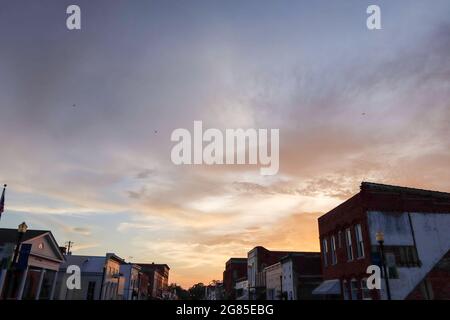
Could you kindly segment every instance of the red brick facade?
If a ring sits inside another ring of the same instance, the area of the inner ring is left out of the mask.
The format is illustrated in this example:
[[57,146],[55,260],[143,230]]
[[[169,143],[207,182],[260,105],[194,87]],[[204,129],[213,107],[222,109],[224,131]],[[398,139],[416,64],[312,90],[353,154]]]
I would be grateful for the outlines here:
[[[319,218],[319,226],[322,266],[323,276],[325,280],[330,279],[340,279],[342,290],[347,290],[348,296],[351,297],[351,292],[349,287],[352,280],[356,280],[358,289],[358,299],[362,299],[361,280],[368,277],[366,271],[368,266],[372,264],[371,255],[371,246],[363,196],[359,193],[342,204]],[[356,224],[361,226],[364,246],[364,257],[357,257],[357,253],[355,228]],[[347,255],[346,238],[346,230],[350,230],[350,235],[353,255],[353,259],[349,261]],[[336,240],[336,264],[331,264],[331,238],[333,235]],[[324,260],[324,239],[327,239],[328,248],[327,261],[327,265]],[[347,281],[347,289],[343,285],[344,281]],[[371,299],[378,299],[375,294]],[[345,293],[342,291],[342,297]]]
[[449,300],[450,298],[450,250],[431,271],[427,275],[423,281],[408,295],[407,300],[422,300],[426,299]]
[[247,276],[247,258],[231,258],[226,262],[225,269],[223,273],[223,282],[225,293],[225,298],[230,299],[234,299],[235,295],[234,288],[237,280]]
[[146,274],[148,278],[149,288],[149,297],[152,299],[161,299],[165,291],[167,290],[168,286],[169,271],[170,269],[168,265],[164,264],[157,264],[154,263],[150,264],[138,264],[141,268],[142,273]]
[[[450,213],[450,194],[446,193],[408,188],[368,183],[362,183],[360,192],[351,198],[318,219],[321,251],[322,269],[325,280],[337,279],[341,280],[341,298],[344,298],[344,289],[348,294],[348,298],[352,297],[350,284],[353,279],[354,286],[353,295],[358,299],[363,298],[363,290],[361,280],[368,277],[366,270],[368,266],[373,264],[372,257],[373,248],[371,242],[370,232],[367,219],[367,211],[389,212],[391,214],[407,212]],[[433,270],[428,276],[430,284],[436,287],[436,297],[441,297],[448,293],[450,285],[444,283],[450,283],[448,268],[443,271],[441,267],[439,271]],[[361,228],[364,255],[357,258],[357,226]],[[349,230],[353,259],[348,259],[347,251],[346,230]],[[332,264],[331,241],[333,235],[335,239],[337,263]],[[375,290],[365,291],[366,298],[379,299],[379,292]],[[421,290],[417,289],[411,294],[410,298],[418,297]],[[327,251],[324,246],[325,239],[327,244]],[[347,284],[347,289],[343,285],[345,280]]]

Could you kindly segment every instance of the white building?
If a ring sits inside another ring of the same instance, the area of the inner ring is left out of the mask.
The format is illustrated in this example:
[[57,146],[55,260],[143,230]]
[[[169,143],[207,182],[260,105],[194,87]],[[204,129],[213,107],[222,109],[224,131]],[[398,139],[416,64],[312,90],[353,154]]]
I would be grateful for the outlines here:
[[[123,299],[124,293],[124,276],[120,272],[120,267],[124,260],[112,253],[107,253],[106,256],[92,256],[70,255],[65,255],[66,261],[60,267],[57,288],[57,294],[54,299],[65,300],[119,300]],[[72,274],[67,274],[67,268],[72,265],[78,266],[81,271],[81,289],[68,289],[67,284],[67,278]]]
[[247,278],[237,279],[235,286],[236,294],[236,300],[248,300],[249,298],[249,292],[248,287],[249,289],[249,284]]
[[218,281],[212,281],[214,282],[207,286],[205,286],[205,300],[222,300],[224,295],[224,290],[223,283]]
[[19,232],[15,229],[0,229],[0,296],[5,295],[7,290],[9,299],[45,300],[43,299],[51,300],[54,296],[58,272],[60,264],[64,261],[64,257],[60,251],[59,247],[51,232],[42,230],[28,230],[24,233],[19,250],[18,265],[18,279],[11,274],[10,284],[7,283],[7,267],[12,260]]
[[266,282],[266,300],[281,300],[284,289],[282,286],[282,266],[280,262],[277,263],[265,268]]
[[120,272],[123,276],[124,279],[123,284],[123,300],[139,300],[140,278],[140,274],[141,268],[139,265],[130,263],[125,263],[120,265]]
[[[432,298],[431,288],[427,276],[433,269],[450,251],[450,214],[425,212],[406,212],[393,214],[371,210],[368,214],[368,222],[372,244],[377,243],[375,238],[376,230],[384,230],[384,244],[386,252],[386,262],[388,266],[389,282],[392,299],[406,299],[411,292],[419,285],[424,294]],[[386,299],[386,290],[382,289],[381,294],[382,299]],[[450,282],[450,273],[446,279],[442,278],[442,282]],[[448,262],[446,270],[447,274],[450,270]]]

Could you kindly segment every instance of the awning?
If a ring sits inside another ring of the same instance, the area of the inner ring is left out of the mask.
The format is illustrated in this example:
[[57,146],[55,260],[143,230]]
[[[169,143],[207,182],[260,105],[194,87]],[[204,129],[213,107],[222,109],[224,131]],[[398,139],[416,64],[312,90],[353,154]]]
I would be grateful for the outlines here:
[[324,295],[340,295],[341,293],[341,289],[340,280],[338,279],[333,279],[331,280],[327,280],[323,282],[316,288],[312,291],[313,294],[317,294],[317,295],[321,294]]

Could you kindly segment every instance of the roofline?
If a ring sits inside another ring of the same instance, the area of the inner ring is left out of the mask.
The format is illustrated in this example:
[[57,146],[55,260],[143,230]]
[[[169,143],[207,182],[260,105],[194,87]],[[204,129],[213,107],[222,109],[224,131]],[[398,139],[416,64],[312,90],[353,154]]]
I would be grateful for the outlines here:
[[338,205],[325,213],[322,215],[318,217],[318,221],[319,221],[329,214],[330,214],[334,211],[347,205],[348,203],[353,201],[361,195],[361,191],[355,194],[351,197]]
[[114,253],[106,253],[105,257],[108,258],[112,258],[114,260],[118,261],[120,263],[126,262],[124,261],[126,260],[120,257]]
[[[32,240],[48,235],[50,236],[51,241],[56,248],[57,255],[59,255],[60,259],[57,260],[60,261],[65,261],[65,258],[63,254],[61,253],[60,248],[58,244],[51,231],[49,230],[44,230],[30,229],[29,231],[39,232],[43,232],[42,233],[33,237],[31,237],[23,241],[23,243],[25,243]],[[1,229],[6,230],[15,230],[11,228],[1,228],[0,231]]]
[[141,266],[164,266],[168,268],[170,271],[170,267],[166,264],[163,264],[149,263],[133,263]]
[[230,263],[234,261],[234,262],[243,263],[247,263],[248,258],[229,258],[226,262],[226,264]]
[[[256,249],[262,249],[267,251],[271,253],[277,253],[294,254],[304,254],[309,252],[303,251],[298,251],[280,250],[271,250],[266,248],[262,246],[256,246],[249,251],[250,252]],[[314,253],[316,252],[312,252],[310,253]]]
[[321,253],[319,252],[303,252],[299,253],[289,254],[280,258],[280,261],[285,260],[292,258],[300,257],[317,256],[321,257]]
[[360,188],[361,191],[377,191],[378,188],[383,190],[379,190],[382,192],[389,192],[385,189],[391,189],[392,192],[395,193],[403,191],[405,192],[414,194],[415,193],[423,195],[435,196],[450,197],[450,192],[445,192],[433,190],[417,188],[406,187],[402,186],[391,185],[371,182],[362,181]]
[[341,209],[365,194],[375,194],[380,193],[398,195],[404,195],[428,197],[434,199],[439,199],[450,200],[450,193],[423,189],[407,187],[384,184],[364,181],[362,181],[360,187],[360,191],[354,195],[322,215],[318,218],[318,222],[319,222],[328,215],[336,211]]

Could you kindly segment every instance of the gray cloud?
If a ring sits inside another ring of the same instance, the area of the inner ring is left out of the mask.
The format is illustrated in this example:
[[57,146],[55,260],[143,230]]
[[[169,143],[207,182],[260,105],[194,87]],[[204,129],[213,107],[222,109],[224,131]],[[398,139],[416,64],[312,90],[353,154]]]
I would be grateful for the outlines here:
[[[297,208],[308,197],[332,206],[323,198],[330,198],[337,203],[355,193],[362,179],[450,191],[448,168],[450,144],[450,25],[448,20],[449,2],[437,0],[427,3],[381,1],[385,26],[381,32],[370,32],[365,27],[365,7],[370,1],[329,2],[291,1],[194,1],[187,4],[175,1],[79,1],[85,15],[82,32],[70,33],[64,27],[65,1],[47,1],[38,3],[18,0],[3,4],[0,13],[0,135],[3,141],[0,176],[9,184],[12,196],[7,200],[39,212],[90,212],[79,223],[100,225],[106,230],[115,230],[119,224],[125,236],[138,218],[149,224],[142,228],[144,243],[169,248],[178,241],[188,244],[176,253],[183,262],[196,257],[196,251],[214,255],[216,248],[223,256],[258,243],[283,247],[296,247],[287,237],[277,242],[276,233],[294,235],[291,225],[306,222],[302,235],[294,238],[298,242],[314,241],[313,233],[308,233],[318,213],[302,216],[298,212],[320,211],[309,208]],[[202,167],[175,167],[170,160],[171,130],[181,127],[191,129],[193,120],[202,120],[207,127],[231,127],[280,128],[280,176],[264,180],[253,167],[244,166]],[[48,217],[44,220],[51,227],[73,235],[96,237],[97,233],[82,225],[73,228]],[[138,245],[123,247],[123,239],[108,232],[108,241],[92,241],[103,244],[95,250],[106,250],[104,243],[126,250],[137,250]],[[267,218],[258,204],[270,199],[271,218],[280,220],[273,232],[264,228]],[[96,213],[115,213],[102,221]],[[151,251],[157,258],[161,250]]]

